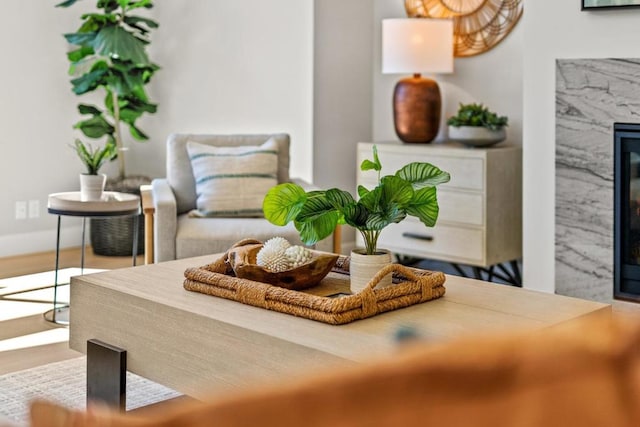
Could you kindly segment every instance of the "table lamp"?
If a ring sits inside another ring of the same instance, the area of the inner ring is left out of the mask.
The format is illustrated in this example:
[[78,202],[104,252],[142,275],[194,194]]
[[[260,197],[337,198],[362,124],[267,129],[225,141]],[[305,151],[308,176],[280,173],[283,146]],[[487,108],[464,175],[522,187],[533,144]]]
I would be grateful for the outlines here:
[[394,125],[396,133],[403,142],[412,143],[429,143],[437,136],[441,117],[441,97],[438,85],[434,80],[422,77],[420,72],[439,73],[453,73],[453,21],[448,19],[408,18],[406,19],[384,19],[382,29],[382,72],[386,74],[399,73],[413,73],[412,77],[403,78],[395,86],[393,100]]

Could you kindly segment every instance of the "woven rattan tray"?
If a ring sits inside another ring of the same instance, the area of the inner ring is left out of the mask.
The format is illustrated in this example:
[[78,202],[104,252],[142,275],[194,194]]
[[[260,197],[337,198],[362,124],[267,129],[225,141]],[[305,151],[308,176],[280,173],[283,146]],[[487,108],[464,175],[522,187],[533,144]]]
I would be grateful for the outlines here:
[[[251,305],[335,325],[343,324],[373,316],[377,314],[413,305],[441,297],[445,292],[443,273],[410,268],[397,264],[391,264],[381,270],[360,293],[349,295],[348,257],[341,256],[333,270],[317,286],[301,291],[291,290],[268,284],[235,277],[224,256],[211,264],[199,267],[189,268],[185,271],[184,289],[224,298]],[[380,280],[391,272],[393,273],[393,285],[379,289],[375,287]]]

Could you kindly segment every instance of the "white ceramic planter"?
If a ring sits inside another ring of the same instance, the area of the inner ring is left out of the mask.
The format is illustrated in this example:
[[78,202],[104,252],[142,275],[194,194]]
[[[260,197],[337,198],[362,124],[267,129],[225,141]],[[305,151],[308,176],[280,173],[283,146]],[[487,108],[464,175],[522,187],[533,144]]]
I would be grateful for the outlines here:
[[81,201],[98,201],[102,199],[103,192],[105,187],[107,177],[103,174],[96,175],[80,174],[80,185]]
[[[365,249],[356,249],[351,252],[350,267],[350,284],[351,292],[355,294],[359,292],[365,288],[375,274],[381,269],[392,262],[392,257],[390,251],[382,250],[374,255],[367,255]],[[392,276],[390,273],[380,281],[376,288],[388,286],[392,285]]]
[[461,126],[457,127],[453,126],[448,126],[449,139],[470,146],[486,147],[503,141],[506,137],[506,132],[504,127],[497,130],[491,130],[484,127],[466,126]]

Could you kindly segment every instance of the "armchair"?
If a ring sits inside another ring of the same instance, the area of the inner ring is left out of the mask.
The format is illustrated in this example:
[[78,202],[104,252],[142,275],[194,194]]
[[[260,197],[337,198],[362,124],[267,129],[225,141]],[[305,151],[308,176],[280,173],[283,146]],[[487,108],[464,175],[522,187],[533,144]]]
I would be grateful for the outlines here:
[[[281,236],[293,243],[300,244],[300,238],[292,223],[285,227],[276,226],[259,217],[195,217],[189,214],[197,207],[196,182],[186,143],[191,142],[216,147],[258,146],[271,139],[277,143],[277,183],[289,182],[289,152],[290,139],[288,134],[239,135],[171,134],[167,141],[167,174],[165,178],[154,179],[151,185],[141,188],[143,208],[145,216],[145,262],[150,263],[223,252],[239,240],[250,237],[263,241],[274,236]],[[327,251],[339,251],[339,236],[335,233],[316,245],[317,249]],[[310,184],[295,180],[300,185],[309,187]]]

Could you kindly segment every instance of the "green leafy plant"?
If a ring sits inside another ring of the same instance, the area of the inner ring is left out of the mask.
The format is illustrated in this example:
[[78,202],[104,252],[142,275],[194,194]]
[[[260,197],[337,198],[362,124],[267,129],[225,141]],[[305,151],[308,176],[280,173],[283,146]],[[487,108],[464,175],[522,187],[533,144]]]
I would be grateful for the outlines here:
[[85,166],[89,175],[97,175],[100,169],[106,161],[110,161],[117,156],[116,146],[113,144],[107,144],[101,148],[99,147],[94,149],[90,144],[86,144],[77,138],[72,147]]
[[453,116],[448,119],[447,124],[456,127],[465,126],[484,127],[493,130],[497,130],[508,125],[508,118],[505,116],[499,116],[495,113],[490,111],[488,108],[481,104],[463,104],[461,103],[458,110],[457,115]]
[[[122,123],[126,124],[133,138],[140,141],[148,140],[148,136],[136,125],[136,121],[145,113],[155,113],[158,107],[149,101],[145,87],[159,67],[150,61],[146,52],[146,47],[149,43],[149,31],[159,26],[155,21],[131,13],[140,9],[150,9],[153,5],[151,0],[97,0],[96,6],[99,12],[83,14],[81,18],[83,22],[76,32],[63,35],[65,39],[77,47],[66,54],[70,63],[69,73],[73,76],[71,82],[73,92],[79,96],[101,89],[105,91],[104,103],[102,107],[79,103],[78,110],[81,115],[89,117],[78,122],[73,126],[89,138],[96,139],[106,137],[106,146],[116,146],[120,178],[124,178],[126,174],[123,138],[121,127]],[[79,0],[66,0],[56,6],[69,8]]]
[[436,223],[439,210],[436,194],[436,186],[449,181],[450,175],[429,163],[414,162],[403,167],[393,175],[379,177],[382,166],[378,157],[376,145],[373,149],[373,160],[364,160],[360,166],[363,171],[373,170],[378,172],[377,186],[370,191],[361,184],[358,188],[359,201],[355,199],[349,192],[335,188],[327,190],[306,191],[295,183],[284,183],[271,188],[265,197],[263,204],[263,209],[266,219],[274,224],[283,226],[293,221],[304,244],[313,244],[329,236],[334,230],[337,224],[347,224],[357,229],[364,239],[367,254],[371,255],[377,253],[377,242],[381,232],[388,225],[402,221],[407,215],[416,216],[426,227],[433,227]]

